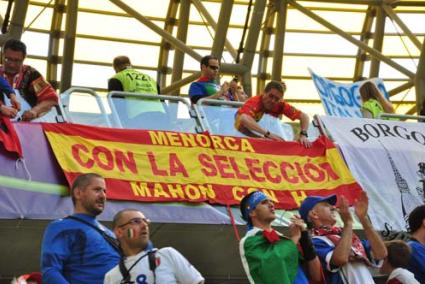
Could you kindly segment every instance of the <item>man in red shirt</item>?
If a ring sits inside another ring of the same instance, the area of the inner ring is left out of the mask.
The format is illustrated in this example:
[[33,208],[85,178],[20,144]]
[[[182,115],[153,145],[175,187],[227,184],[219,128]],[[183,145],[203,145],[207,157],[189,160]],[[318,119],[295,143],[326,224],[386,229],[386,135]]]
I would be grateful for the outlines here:
[[4,45],[2,50],[3,54],[3,66],[0,66],[0,76],[3,76],[13,88],[13,89],[18,90],[23,99],[31,106],[31,109],[26,110],[22,115],[22,121],[30,121],[39,117],[46,113],[54,106],[58,104],[58,97],[55,90],[53,88],[43,77],[38,71],[30,66],[22,64],[26,56],[26,47],[24,43],[19,40],[13,39],[9,39]]
[[284,139],[276,134],[262,127],[258,123],[265,113],[274,117],[279,118],[282,114],[293,120],[299,119],[300,123],[300,129],[299,142],[306,147],[311,147],[311,143],[308,139],[307,131],[309,123],[309,119],[308,115],[297,109],[284,101],[283,100],[284,91],[286,90],[285,84],[277,81],[271,81],[266,86],[263,94],[251,98],[237,111],[235,118],[235,128],[245,135],[252,137],[262,137],[274,140],[283,141]]

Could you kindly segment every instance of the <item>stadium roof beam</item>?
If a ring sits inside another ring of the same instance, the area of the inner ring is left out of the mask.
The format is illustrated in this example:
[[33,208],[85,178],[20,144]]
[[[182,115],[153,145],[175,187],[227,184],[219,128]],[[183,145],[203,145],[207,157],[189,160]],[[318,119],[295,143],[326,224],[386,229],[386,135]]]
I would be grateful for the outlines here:
[[277,14],[276,29],[274,47],[274,54],[273,59],[272,72],[271,76],[272,80],[276,80],[280,81],[282,76],[283,55],[284,47],[286,24],[287,14],[287,10],[288,6],[286,0],[276,0],[276,10]]
[[[373,20],[375,16],[375,10],[373,6],[369,5],[367,10],[366,13],[365,18],[362,29],[360,40],[367,45],[370,38],[372,25],[373,24]],[[357,81],[358,80],[363,76],[364,64],[364,63],[367,59],[366,53],[360,48],[359,48],[357,53],[354,73],[353,80],[353,81]]]
[[290,5],[296,8],[303,13],[311,18],[329,29],[347,40],[357,46],[361,48],[369,53],[373,56],[384,62],[395,69],[404,74],[410,78],[414,78],[415,74],[409,70],[392,60],[385,56],[380,52],[370,47],[366,44],[359,40],[358,40],[329,22],[293,0],[287,0]]
[[267,70],[268,60],[270,57],[270,40],[273,33],[274,27],[274,22],[276,15],[276,10],[273,4],[276,1],[271,0],[267,6],[266,12],[265,23],[262,29],[262,33],[260,47],[259,56],[259,60],[257,72],[258,76],[256,94],[260,93],[263,88],[264,90],[265,81],[270,78],[270,74],[267,74]]
[[226,40],[228,28],[229,27],[230,19],[233,7],[233,0],[223,0],[221,6],[218,22],[216,26],[216,31],[211,51],[212,54],[216,56],[220,60],[222,56]]
[[[385,16],[386,16],[384,11],[381,4],[381,6],[376,6],[375,31],[373,37],[373,48],[381,53],[382,51],[384,35],[385,35]],[[377,57],[372,57],[371,59],[371,63],[369,75],[370,78],[377,77],[379,77],[380,61]]]
[[7,39],[12,38],[20,39],[23,32],[24,25],[29,3],[25,0],[16,0],[14,6],[8,32],[5,34],[0,35],[0,45],[4,45],[3,44]]
[[170,34],[159,27],[154,23],[133,9],[125,3],[119,0],[109,0],[114,4],[119,7],[124,11],[131,15],[136,19],[149,28],[161,36],[177,49],[178,49],[186,53],[195,59],[199,61],[201,60],[202,56],[191,48],[189,47],[183,42],[177,39]]
[[[177,30],[177,39],[181,40],[182,42],[186,43],[190,12],[190,0],[181,0],[180,3],[179,18]],[[171,82],[179,81],[182,77],[183,68],[184,64],[184,57],[185,55],[183,51],[179,50],[175,50],[174,58],[172,75]],[[179,95],[179,88],[172,93],[172,95]]]
[[243,50],[243,55],[241,63],[247,67],[249,71],[243,75],[243,82],[245,91],[250,97],[252,94],[252,90],[251,75],[250,71],[252,67],[254,57],[259,36],[261,29],[262,21],[265,8],[266,4],[266,0],[256,0],[254,6],[247,37]]
[[416,47],[420,50],[422,46],[420,42],[417,38],[404,23],[393,10],[393,8],[388,5],[384,4],[382,6],[386,13],[393,21],[397,23],[397,24],[401,29],[409,38]]
[[423,103],[425,99],[425,37],[423,42],[419,61],[415,80],[416,100],[416,109],[418,113],[421,109]]
[[[191,1],[197,9],[205,18],[207,22],[214,30],[216,35],[217,35],[217,31],[221,31],[218,28],[217,24],[211,15],[205,7],[200,0],[191,0]],[[225,36],[225,46],[228,52],[232,55],[233,59],[236,59],[237,53],[237,52],[230,42]],[[233,2],[235,1],[232,1],[232,8],[233,6]]]
[[57,87],[57,73],[59,61],[59,52],[61,33],[61,28],[63,20],[63,16],[65,11],[65,0],[57,0],[54,5],[53,12],[49,37],[48,50],[47,66],[46,79]]
[[78,0],[68,0],[66,11],[66,23],[64,39],[64,45],[62,61],[62,71],[61,76],[60,91],[63,92],[71,87],[71,83],[72,77],[74,56],[76,32],[78,11]]
[[389,91],[388,93],[390,97],[395,95],[408,89],[409,89],[414,86],[414,82],[413,80],[409,80],[403,84]]
[[[169,69],[168,66],[168,61],[169,53],[171,46],[165,38],[161,38],[157,72],[157,82],[160,86],[161,90],[166,86],[166,77]],[[165,23],[164,30],[170,34],[172,34],[176,21],[176,17],[179,4],[179,1],[171,0],[168,7]]]

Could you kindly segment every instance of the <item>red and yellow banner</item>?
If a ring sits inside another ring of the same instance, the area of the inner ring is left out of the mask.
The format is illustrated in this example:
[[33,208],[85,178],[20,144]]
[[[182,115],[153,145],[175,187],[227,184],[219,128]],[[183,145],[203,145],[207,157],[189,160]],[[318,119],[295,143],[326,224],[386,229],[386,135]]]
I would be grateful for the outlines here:
[[361,189],[352,176],[332,142],[323,136],[315,141],[312,148],[307,149],[296,142],[280,142],[260,139],[244,138],[198,134],[143,130],[111,129],[70,124],[42,124],[54,153],[70,184],[81,173],[95,172],[105,177],[107,185],[107,195],[109,199],[128,200],[146,202],[174,202],[178,201],[203,202],[237,205],[245,194],[254,190],[262,190],[274,200],[277,208],[291,209],[297,208],[302,200],[309,195],[343,194],[352,202]]

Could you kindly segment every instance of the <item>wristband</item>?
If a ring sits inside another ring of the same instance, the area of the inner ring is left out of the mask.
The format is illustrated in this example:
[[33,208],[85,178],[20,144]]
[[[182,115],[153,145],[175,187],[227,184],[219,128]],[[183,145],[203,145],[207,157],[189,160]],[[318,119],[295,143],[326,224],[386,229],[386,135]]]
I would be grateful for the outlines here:
[[268,138],[270,135],[270,131],[267,131],[264,135],[265,138]]
[[308,137],[307,131],[303,130],[301,130],[300,133],[300,135],[302,135],[306,137]]
[[301,237],[299,241],[301,247],[303,251],[304,257],[304,258],[306,261],[310,261],[314,259],[317,255],[315,250],[311,239],[308,231],[302,231],[301,233]]

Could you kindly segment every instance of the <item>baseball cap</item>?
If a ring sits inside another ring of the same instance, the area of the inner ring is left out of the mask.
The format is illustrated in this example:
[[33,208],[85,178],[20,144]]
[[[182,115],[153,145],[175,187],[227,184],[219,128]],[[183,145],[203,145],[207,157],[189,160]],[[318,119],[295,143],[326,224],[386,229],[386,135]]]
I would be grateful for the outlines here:
[[337,197],[335,194],[323,197],[319,196],[309,196],[306,198],[304,200],[301,204],[299,211],[301,217],[306,223],[307,221],[308,213],[312,210],[315,205],[321,202],[326,202],[332,205],[335,205],[337,201]]

